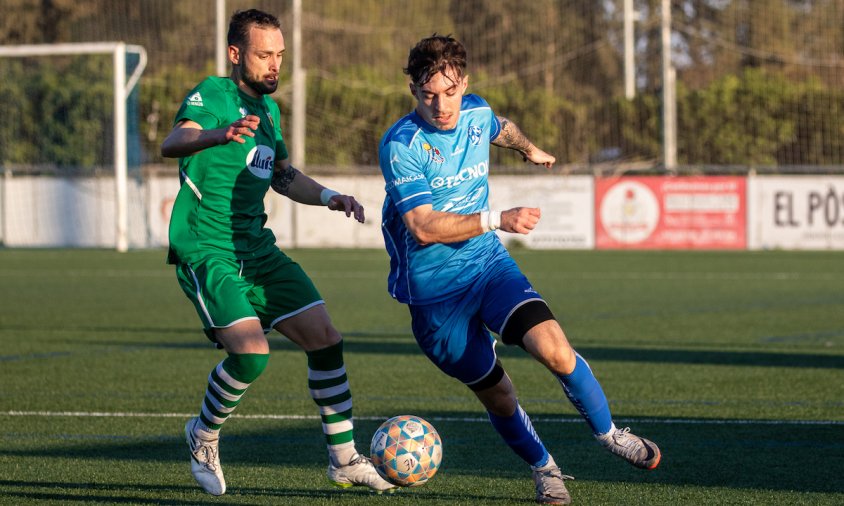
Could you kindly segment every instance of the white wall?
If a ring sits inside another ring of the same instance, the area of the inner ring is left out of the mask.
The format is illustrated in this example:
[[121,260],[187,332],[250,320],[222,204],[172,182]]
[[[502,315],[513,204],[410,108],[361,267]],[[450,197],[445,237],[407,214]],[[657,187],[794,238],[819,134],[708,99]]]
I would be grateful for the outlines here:
[[[4,178],[0,221],[3,244],[13,247],[114,247],[115,225],[114,178],[26,177]],[[747,223],[748,249],[825,249],[844,250],[844,176],[751,176],[747,185]],[[490,206],[498,211],[518,206],[541,207],[543,215],[539,227],[527,236],[499,233],[505,243],[516,241],[530,248],[567,249],[591,249],[595,247],[595,226],[594,181],[591,176],[550,176],[491,176]],[[354,194],[366,208],[366,223],[358,224],[341,213],[329,212],[323,207],[298,205],[272,192],[268,193],[265,203],[269,226],[275,231],[280,247],[383,247],[380,225],[384,183],[380,175],[350,177],[318,177],[321,183],[338,191]],[[167,231],[172,204],[179,186],[177,177],[151,177],[143,182],[129,180],[129,231],[131,248],[161,247],[167,245]]]
[[[505,242],[516,239],[532,248],[591,249],[594,244],[593,205],[593,185],[591,176],[539,176],[528,178],[512,176],[493,176],[490,180],[491,191],[490,205],[492,209],[502,210],[519,206],[540,207],[543,213],[539,228],[527,236],[499,233]],[[268,215],[268,225],[274,230],[280,247],[351,247],[380,248],[384,246],[380,227],[385,185],[381,176],[334,177],[316,177],[321,184],[340,192],[354,195],[365,208],[366,222],[360,225],[340,212],[328,212],[324,207],[299,205],[269,191],[264,204]],[[169,212],[178,187],[178,178],[156,178],[150,181],[150,217],[155,246],[166,245]]]
[[590,176],[548,176],[491,176],[490,181],[490,208],[499,211],[517,207],[539,207],[542,213],[538,227],[526,236],[497,232],[505,244],[512,241],[516,241],[532,249],[593,249],[595,242],[594,211],[594,179]]
[[[44,176],[5,177],[3,186],[2,219],[3,241],[6,246],[19,247],[115,247],[116,221],[115,185],[113,177],[97,178],[64,178]],[[145,185],[131,179],[128,183],[129,201],[129,225],[130,247],[137,248],[147,247],[149,243],[145,215],[147,203]]]

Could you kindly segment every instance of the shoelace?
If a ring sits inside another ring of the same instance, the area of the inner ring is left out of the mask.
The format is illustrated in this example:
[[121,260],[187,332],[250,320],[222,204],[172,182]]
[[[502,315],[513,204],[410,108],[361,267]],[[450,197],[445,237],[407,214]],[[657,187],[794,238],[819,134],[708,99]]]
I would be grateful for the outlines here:
[[574,476],[562,474],[561,470],[557,467],[542,471],[537,471],[544,476],[555,477],[559,477],[564,480],[575,480]]
[[193,437],[193,441],[198,445],[194,453],[198,457],[200,453],[204,458],[204,466],[211,471],[216,471],[217,448],[209,442],[205,442],[199,438]]
[[557,467],[555,467],[550,469],[538,472],[542,477],[549,478],[559,478],[563,483],[561,486],[563,490],[553,490],[557,484],[556,482],[551,483],[551,487],[547,487],[545,480],[540,480],[537,484],[537,491],[540,492],[540,487],[543,495],[554,497],[563,497],[563,491],[567,497],[568,492],[565,488],[564,482],[567,480],[575,480],[573,476],[562,474],[561,470]]
[[361,454],[357,454],[357,456],[350,461],[347,465],[351,466],[355,465],[364,464],[368,463],[370,459],[365,456]]
[[636,441],[628,435],[630,431],[630,427],[626,427],[618,430],[612,435],[613,441],[621,448],[623,456],[628,457],[633,456],[640,448]]

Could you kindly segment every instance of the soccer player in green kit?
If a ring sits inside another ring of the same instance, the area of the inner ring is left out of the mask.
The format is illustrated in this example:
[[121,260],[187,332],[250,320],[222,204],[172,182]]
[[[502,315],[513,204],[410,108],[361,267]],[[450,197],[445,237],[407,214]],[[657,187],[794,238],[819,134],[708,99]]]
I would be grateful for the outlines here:
[[324,206],[364,222],[364,209],[354,198],[326,188],[291,166],[281,132],[279,106],[268,96],[276,90],[285,44],[277,17],[254,9],[234,13],[228,29],[228,56],[233,68],[229,78],[209,77],[188,93],[174,120],[174,128],[161,145],[161,155],[179,159],[181,186],[171,215],[168,262],[175,265],[179,284],[196,309],[207,336],[228,354],[210,373],[200,413],[186,423],[185,432],[191,455],[191,473],[206,492],[215,495],[225,494],[226,486],[219,459],[219,431],[248,388],[265,369],[270,354],[266,334],[274,328],[300,347],[307,354],[309,390],[320,411],[329,454],[328,479],[339,487],[365,486],[379,493],[395,489],[378,475],[369,459],[356,451],[353,437],[352,400],[343,360],[342,337],[332,324],[321,296],[301,267],[276,247],[276,237],[264,225],[267,219],[262,201],[269,188],[299,203]]

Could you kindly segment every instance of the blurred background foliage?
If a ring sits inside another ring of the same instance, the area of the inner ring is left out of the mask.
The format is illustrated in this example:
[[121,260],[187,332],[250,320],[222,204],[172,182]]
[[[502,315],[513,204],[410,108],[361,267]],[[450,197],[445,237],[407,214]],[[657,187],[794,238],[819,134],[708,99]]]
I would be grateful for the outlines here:
[[[516,3],[499,0],[324,0],[303,2],[303,48],[292,47],[291,0],[227,0],[226,11],[256,7],[279,15],[289,48],[279,91],[275,94],[288,129],[291,95],[290,54],[301,50],[307,85],[306,165],[311,172],[377,172],[377,144],[384,130],[414,107],[402,70],[410,47],[420,38],[436,33],[454,35],[466,44],[469,54],[470,91],[485,96],[498,114],[514,119],[537,145],[557,156],[561,170],[588,171],[607,166],[658,167],[662,158],[660,0],[635,0],[636,96],[628,100],[624,95],[622,0],[534,0]],[[687,170],[844,169],[844,1],[838,0],[672,0],[672,57],[677,73],[678,164]],[[215,5],[214,0],[0,0],[0,45],[120,40],[144,46],[150,59],[133,100],[138,165],[162,164],[158,149],[184,96],[198,81],[214,73]],[[0,165],[15,168],[44,164],[93,170],[111,162],[111,57],[80,56],[39,58],[0,58],[0,107],[6,120],[0,124]],[[492,162],[512,171],[524,165],[514,152],[495,150]]]

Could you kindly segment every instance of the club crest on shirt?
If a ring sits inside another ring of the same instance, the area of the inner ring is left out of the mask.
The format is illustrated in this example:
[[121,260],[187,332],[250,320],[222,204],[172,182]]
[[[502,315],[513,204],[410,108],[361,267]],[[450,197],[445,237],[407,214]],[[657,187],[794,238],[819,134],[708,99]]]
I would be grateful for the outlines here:
[[239,110],[241,117],[244,117],[248,115],[248,110],[244,107],[240,107]]
[[436,163],[441,163],[439,164],[446,162],[444,157],[438,148],[434,147],[427,143],[424,143],[422,146],[424,150],[428,152],[430,157],[432,161]]
[[479,126],[470,125],[468,128],[468,134],[470,141],[473,145],[479,145],[481,140],[482,130]]

